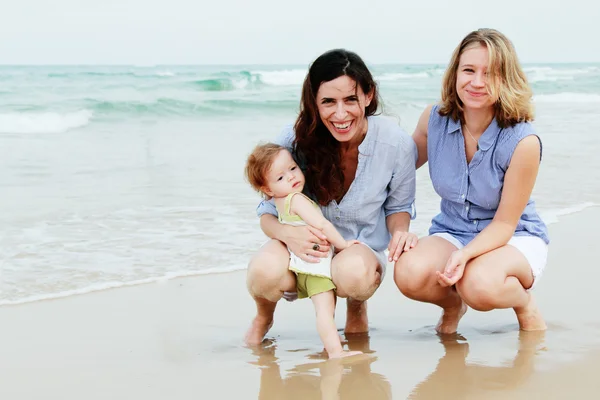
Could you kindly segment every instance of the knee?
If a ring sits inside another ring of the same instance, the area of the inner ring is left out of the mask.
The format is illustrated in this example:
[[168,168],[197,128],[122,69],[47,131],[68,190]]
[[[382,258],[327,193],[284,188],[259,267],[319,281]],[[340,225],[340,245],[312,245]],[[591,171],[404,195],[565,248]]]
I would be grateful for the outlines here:
[[398,260],[394,267],[394,280],[399,290],[406,296],[410,298],[417,298],[433,283],[435,283],[433,277],[426,273],[431,269],[427,267],[427,260],[413,253],[408,252],[403,254]]
[[249,261],[247,272],[247,286],[249,291],[252,296],[260,295],[278,286],[284,275],[287,271],[287,267],[283,268],[278,258],[267,253],[265,254],[257,254]]
[[487,276],[479,271],[472,273],[467,273],[460,281],[456,283],[456,288],[458,293],[468,306],[478,311],[489,311],[495,308],[499,294],[497,286],[489,276]]
[[339,294],[343,297],[350,297],[357,300],[365,300],[372,288],[376,286],[380,283],[380,275],[376,270],[369,268],[362,263],[356,262],[349,266],[347,262],[340,271],[334,275],[334,282],[337,288]]

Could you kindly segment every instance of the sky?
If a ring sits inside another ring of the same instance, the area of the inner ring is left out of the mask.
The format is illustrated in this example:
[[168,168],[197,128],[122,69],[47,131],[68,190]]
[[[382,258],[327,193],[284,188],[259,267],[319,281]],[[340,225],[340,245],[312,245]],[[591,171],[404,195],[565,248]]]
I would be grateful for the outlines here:
[[308,64],[320,54],[332,48],[342,47],[356,52],[369,63],[446,63],[455,47],[469,31],[483,27],[498,29],[512,40],[523,63],[558,62],[600,62],[600,3],[592,0],[509,0],[499,1],[431,0],[347,0],[343,1],[331,0],[157,0],[0,0],[2,4],[0,15],[0,64],[117,64],[140,65],[178,64]]

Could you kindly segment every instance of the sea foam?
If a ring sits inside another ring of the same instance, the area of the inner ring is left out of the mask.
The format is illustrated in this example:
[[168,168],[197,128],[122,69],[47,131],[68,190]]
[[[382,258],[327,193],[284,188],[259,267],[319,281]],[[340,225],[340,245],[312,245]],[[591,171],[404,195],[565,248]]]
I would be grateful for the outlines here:
[[93,114],[90,110],[84,109],[79,111],[68,113],[44,112],[40,113],[26,112],[22,112],[0,113],[0,133],[14,133],[18,134],[37,133],[60,133],[85,126],[89,124],[92,118]]

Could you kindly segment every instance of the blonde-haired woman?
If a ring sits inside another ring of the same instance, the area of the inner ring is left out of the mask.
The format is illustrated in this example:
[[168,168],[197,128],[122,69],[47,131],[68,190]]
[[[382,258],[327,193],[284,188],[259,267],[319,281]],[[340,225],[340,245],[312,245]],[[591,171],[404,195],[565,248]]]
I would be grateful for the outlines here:
[[441,104],[427,107],[421,116],[413,136],[418,148],[417,168],[428,162],[432,184],[441,198],[441,211],[433,220],[428,236],[420,240],[415,248],[401,256],[395,266],[395,282],[402,293],[415,300],[432,303],[444,308],[436,330],[441,333],[454,333],[460,319],[469,307],[481,311],[503,308],[514,308],[522,330],[541,330],[547,328],[530,292],[539,279],[546,263],[549,239],[546,226],[539,216],[530,197],[537,175],[542,153],[541,142],[530,123],[534,119],[531,101],[532,93],[511,42],[500,32],[490,29],[480,29],[467,35],[455,50],[443,80]]

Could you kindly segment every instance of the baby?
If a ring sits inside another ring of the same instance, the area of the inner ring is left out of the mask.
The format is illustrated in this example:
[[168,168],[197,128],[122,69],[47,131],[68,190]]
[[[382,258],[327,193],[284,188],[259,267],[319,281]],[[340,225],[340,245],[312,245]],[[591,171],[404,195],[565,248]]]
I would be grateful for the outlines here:
[[[335,248],[341,250],[359,242],[355,240],[347,241],[323,215],[317,204],[301,193],[305,183],[305,177],[287,149],[281,146],[269,143],[257,146],[248,158],[245,169],[246,177],[253,188],[262,193],[265,198],[274,200],[278,213],[279,223],[297,226],[309,225],[322,231]],[[330,358],[340,358],[362,353],[358,351],[344,351],[336,327],[334,317],[336,298],[334,291],[335,286],[331,278],[331,261],[333,253],[331,248],[328,258],[324,258],[318,263],[306,263],[290,251],[290,268],[296,275],[298,298],[311,298],[315,308],[318,333]]]

